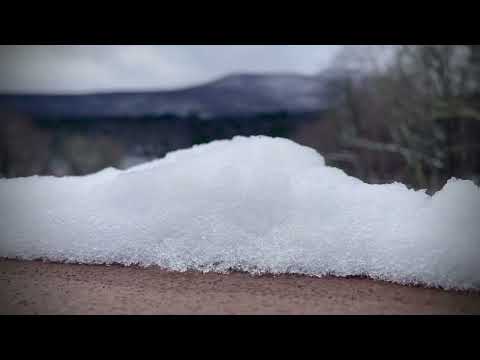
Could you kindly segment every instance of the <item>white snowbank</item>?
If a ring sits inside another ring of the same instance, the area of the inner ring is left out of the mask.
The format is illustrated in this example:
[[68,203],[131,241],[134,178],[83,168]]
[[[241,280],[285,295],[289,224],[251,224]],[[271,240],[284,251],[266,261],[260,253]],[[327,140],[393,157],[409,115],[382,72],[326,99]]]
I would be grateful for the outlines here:
[[108,169],[90,176],[61,178],[37,177],[0,180],[0,256],[4,257],[88,263],[154,264],[173,270],[196,269],[206,271],[244,270],[255,273],[300,273],[318,276],[329,274],[341,276],[360,275],[403,283],[420,283],[448,288],[480,288],[480,189],[470,181],[452,180],[440,191],[433,196],[410,190],[401,184],[369,185],[347,175],[339,169],[325,166],[323,158],[313,150],[284,139],[261,137],[238,137],[228,141],[219,141],[168,154],[165,158],[123,171]]

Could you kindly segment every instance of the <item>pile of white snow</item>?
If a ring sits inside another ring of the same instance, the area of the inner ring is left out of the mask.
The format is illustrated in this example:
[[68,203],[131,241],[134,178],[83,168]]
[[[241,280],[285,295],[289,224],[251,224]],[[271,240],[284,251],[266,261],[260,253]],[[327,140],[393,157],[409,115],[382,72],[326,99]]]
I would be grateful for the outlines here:
[[324,159],[314,150],[284,139],[263,137],[237,137],[232,140],[216,142],[170,153],[165,158],[123,171],[108,169],[90,176],[61,178],[39,177],[0,180],[0,257],[87,263],[158,265],[167,269],[213,271],[243,270],[253,273],[295,273],[322,276],[327,274],[340,276],[361,275],[402,283],[416,283],[447,288],[480,289],[480,189],[470,181],[450,180],[442,190],[431,196],[422,191],[409,190],[402,184],[370,185],[347,175],[339,169],[325,166]]

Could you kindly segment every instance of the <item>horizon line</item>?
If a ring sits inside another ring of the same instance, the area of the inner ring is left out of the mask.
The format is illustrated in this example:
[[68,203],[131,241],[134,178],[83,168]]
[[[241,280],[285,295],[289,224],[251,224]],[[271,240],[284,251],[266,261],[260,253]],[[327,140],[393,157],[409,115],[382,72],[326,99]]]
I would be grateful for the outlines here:
[[257,76],[261,75],[268,76],[295,76],[309,78],[313,78],[319,76],[326,71],[323,71],[312,74],[308,74],[300,72],[290,71],[276,71],[266,72],[258,71],[240,72],[232,72],[225,75],[215,77],[211,80],[203,81],[190,85],[168,88],[157,88],[151,87],[135,89],[128,89],[122,88],[107,90],[108,89],[88,90],[83,90],[77,91],[73,90],[48,91],[8,91],[0,90],[0,96],[86,96],[124,94],[126,95],[140,93],[157,93],[182,91],[204,86],[210,84],[235,76]]

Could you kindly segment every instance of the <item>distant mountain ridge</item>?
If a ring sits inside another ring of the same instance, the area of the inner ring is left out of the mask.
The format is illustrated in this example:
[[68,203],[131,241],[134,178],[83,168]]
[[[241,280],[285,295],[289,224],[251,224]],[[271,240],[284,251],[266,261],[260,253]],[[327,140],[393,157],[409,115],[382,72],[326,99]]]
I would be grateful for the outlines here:
[[72,95],[0,94],[0,110],[15,111],[33,116],[52,117],[112,117],[123,116],[134,117],[167,115],[185,116],[193,114],[206,118],[234,115],[248,116],[263,113],[285,112],[296,113],[311,112],[328,108],[332,100],[328,90],[328,83],[338,75],[325,73],[318,76],[278,73],[280,74],[234,74],[202,85],[176,90],[136,92],[103,93],[80,95]]

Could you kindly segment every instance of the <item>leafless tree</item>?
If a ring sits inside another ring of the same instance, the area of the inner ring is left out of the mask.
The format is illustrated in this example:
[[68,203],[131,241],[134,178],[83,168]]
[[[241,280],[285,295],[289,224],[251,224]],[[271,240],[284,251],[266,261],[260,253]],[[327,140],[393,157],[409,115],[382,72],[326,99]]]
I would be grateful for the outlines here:
[[[480,67],[480,48],[476,45],[404,45],[387,47],[367,46],[346,47],[334,62],[336,70],[343,68],[347,76],[339,79],[333,86],[334,90],[341,95],[341,100],[331,116],[340,126],[338,133],[338,143],[342,154],[352,154],[365,169],[358,176],[372,182],[380,178],[386,180],[389,176],[393,179],[405,181],[416,187],[436,190],[451,176],[460,175],[470,176],[476,171],[472,159],[477,157],[479,144],[469,136],[469,131],[480,123],[479,101]],[[399,165],[398,159],[402,160],[404,166]],[[390,167],[393,162],[397,170]],[[390,160],[385,159],[387,153]]]

